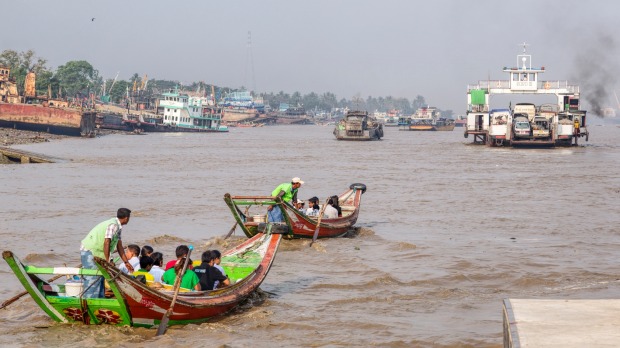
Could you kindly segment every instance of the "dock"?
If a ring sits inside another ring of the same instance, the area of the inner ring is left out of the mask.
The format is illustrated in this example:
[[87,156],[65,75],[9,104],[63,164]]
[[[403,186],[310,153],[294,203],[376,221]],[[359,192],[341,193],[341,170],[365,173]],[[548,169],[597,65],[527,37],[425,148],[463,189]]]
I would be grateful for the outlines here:
[[56,158],[49,156],[34,153],[21,150],[14,149],[7,147],[0,147],[0,164],[21,163],[21,164],[30,163],[51,163],[62,162],[62,159]]
[[536,347],[561,347],[565,348],[590,347],[618,347],[620,340],[620,299],[588,299],[580,300],[558,299],[505,299],[503,305],[503,334],[505,348]]

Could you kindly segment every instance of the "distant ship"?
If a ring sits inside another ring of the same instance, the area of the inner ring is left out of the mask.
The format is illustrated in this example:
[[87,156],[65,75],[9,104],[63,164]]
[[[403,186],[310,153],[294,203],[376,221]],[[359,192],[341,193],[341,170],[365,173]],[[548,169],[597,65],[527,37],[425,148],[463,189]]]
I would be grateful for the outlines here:
[[368,115],[368,112],[364,111],[348,111],[344,118],[337,123],[333,132],[337,140],[354,140],[358,141],[379,140],[383,137],[383,125],[374,117]]

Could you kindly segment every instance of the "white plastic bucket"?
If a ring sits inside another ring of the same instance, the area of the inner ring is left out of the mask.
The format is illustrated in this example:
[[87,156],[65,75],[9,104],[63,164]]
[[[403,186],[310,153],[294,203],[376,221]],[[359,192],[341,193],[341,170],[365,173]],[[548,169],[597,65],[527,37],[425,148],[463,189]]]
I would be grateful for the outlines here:
[[265,222],[265,216],[263,215],[254,215],[253,217],[253,221],[256,222]]
[[76,297],[80,296],[81,291],[82,293],[83,283],[81,282],[69,282],[65,283],[65,292],[67,297]]

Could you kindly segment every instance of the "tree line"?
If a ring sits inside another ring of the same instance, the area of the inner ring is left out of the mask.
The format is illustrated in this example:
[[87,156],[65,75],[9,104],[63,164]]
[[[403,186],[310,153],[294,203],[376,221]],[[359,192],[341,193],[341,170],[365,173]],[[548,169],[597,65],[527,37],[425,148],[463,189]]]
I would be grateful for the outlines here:
[[[220,100],[226,93],[244,89],[208,85],[203,82],[196,82],[183,86],[177,81],[152,79],[147,81],[136,73],[128,80],[104,79],[94,67],[87,60],[71,61],[59,66],[55,70],[48,67],[46,59],[36,56],[35,52],[31,50],[20,52],[12,50],[4,50],[0,55],[0,65],[11,68],[11,76],[16,82],[19,93],[23,94],[26,75],[31,71],[36,74],[36,89],[37,95],[48,95],[52,98],[62,98],[67,99],[88,97],[93,94],[98,97],[104,95],[109,96],[109,100],[114,103],[123,104],[128,93],[159,94],[176,87],[183,90],[202,91],[210,94],[210,88],[214,90],[216,99]],[[400,110],[404,115],[411,114],[419,108],[427,105],[425,99],[422,95],[415,96],[411,101],[407,98],[381,97],[373,97],[369,96],[365,99],[358,96],[354,97],[350,100],[343,98],[339,99],[334,93],[328,92],[320,94],[313,92],[303,95],[299,92],[290,93],[280,92],[259,93],[253,92],[254,96],[262,97],[265,103],[275,110],[283,103],[293,106],[302,106],[308,111],[329,111],[335,108],[346,108],[360,110],[385,112],[389,110]],[[453,115],[452,110],[441,110],[443,115],[449,117]]]

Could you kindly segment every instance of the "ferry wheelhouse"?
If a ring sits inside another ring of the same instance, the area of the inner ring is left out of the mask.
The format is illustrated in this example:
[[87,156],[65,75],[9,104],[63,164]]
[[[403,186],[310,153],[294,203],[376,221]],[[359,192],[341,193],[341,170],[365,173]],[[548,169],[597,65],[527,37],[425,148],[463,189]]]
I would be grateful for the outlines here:
[[[467,86],[467,121],[464,133],[465,138],[472,134],[475,143],[493,146],[569,146],[578,142],[578,138],[585,137],[587,142],[589,134],[586,125],[586,111],[580,109],[580,86],[570,84],[566,81],[543,80],[542,75],[545,71],[544,67],[537,68],[532,66],[532,56],[526,53],[525,44],[522,54],[517,55],[517,66],[502,70],[509,75],[509,80],[486,80]],[[492,95],[512,95],[551,96],[556,98],[556,103],[537,106],[530,103],[519,103],[508,109],[490,109],[489,101]]]

